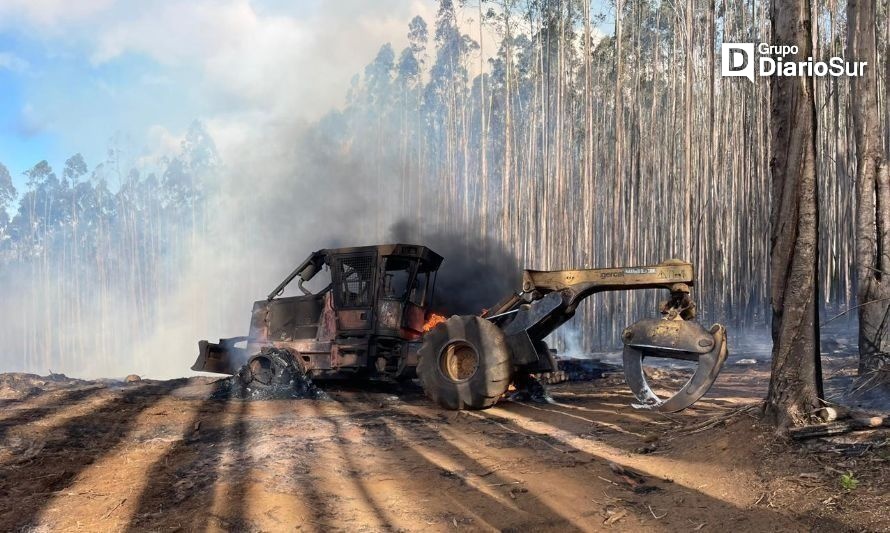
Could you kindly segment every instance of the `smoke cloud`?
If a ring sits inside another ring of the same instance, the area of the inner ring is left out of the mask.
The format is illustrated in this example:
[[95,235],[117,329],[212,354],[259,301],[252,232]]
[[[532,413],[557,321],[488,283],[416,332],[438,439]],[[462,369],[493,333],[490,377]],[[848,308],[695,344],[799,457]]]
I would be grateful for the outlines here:
[[421,235],[420,228],[407,220],[400,220],[393,225],[390,231],[390,239],[399,242],[408,242],[422,244],[429,247],[445,258],[437,276],[434,309],[445,314],[478,314],[512,293],[521,289],[520,267],[516,259],[500,241],[465,228],[456,228],[450,231],[439,230]]

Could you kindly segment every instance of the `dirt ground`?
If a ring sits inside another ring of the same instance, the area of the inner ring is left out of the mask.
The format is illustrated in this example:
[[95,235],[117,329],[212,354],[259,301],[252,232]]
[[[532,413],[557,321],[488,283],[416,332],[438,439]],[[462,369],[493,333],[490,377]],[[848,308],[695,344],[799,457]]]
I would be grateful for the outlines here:
[[[727,367],[707,398],[683,413],[668,415],[634,410],[621,378],[551,385],[553,404],[528,404],[505,401],[482,412],[446,412],[432,405],[418,389],[381,386],[328,388],[331,400],[279,400],[251,402],[207,399],[215,386],[208,377],[159,382],[93,382],[13,374],[0,377],[0,531],[447,531],[890,531],[890,449],[886,433],[839,439],[802,444],[783,442],[759,418],[757,407],[769,370],[762,365]],[[842,488],[841,475],[851,473],[857,486]]]

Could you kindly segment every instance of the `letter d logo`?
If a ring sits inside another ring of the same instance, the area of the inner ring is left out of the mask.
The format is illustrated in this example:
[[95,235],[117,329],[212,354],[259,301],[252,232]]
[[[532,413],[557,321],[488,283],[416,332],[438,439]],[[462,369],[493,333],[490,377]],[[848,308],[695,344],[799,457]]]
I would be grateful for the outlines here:
[[721,54],[721,75],[725,77],[747,77],[753,84],[754,80],[754,43],[722,43]]

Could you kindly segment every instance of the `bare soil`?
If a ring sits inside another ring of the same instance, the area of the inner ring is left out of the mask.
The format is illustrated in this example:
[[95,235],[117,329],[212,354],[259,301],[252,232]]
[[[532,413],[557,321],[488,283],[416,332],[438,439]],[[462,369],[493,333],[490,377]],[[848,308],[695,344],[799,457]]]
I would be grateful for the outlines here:
[[[504,402],[482,412],[447,412],[434,407],[415,387],[372,386],[327,388],[331,400],[285,400],[251,401],[209,399],[215,387],[211,378],[126,383],[80,381],[9,373],[0,377],[0,531],[10,531],[594,531],[890,531],[890,448],[885,432],[801,444],[781,440],[759,417],[758,406],[769,369],[760,365],[727,367],[708,397],[683,413],[670,415],[634,410],[621,378],[551,385],[554,404]],[[842,487],[841,475],[851,473],[856,487]],[[662,384],[675,378],[665,371]]]

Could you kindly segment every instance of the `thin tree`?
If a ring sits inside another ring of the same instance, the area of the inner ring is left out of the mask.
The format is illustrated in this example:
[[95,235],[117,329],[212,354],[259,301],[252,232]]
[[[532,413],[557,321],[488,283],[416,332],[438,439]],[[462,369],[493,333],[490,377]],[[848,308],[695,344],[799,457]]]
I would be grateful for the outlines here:
[[890,350],[890,248],[890,177],[887,160],[883,150],[878,102],[878,74],[876,1],[849,0],[847,6],[847,56],[850,60],[867,61],[863,76],[851,77],[852,113],[856,153],[856,255],[858,290],[860,374],[880,368],[887,363]]
[[694,72],[693,68],[694,26],[693,22],[695,7],[694,1],[690,0],[685,7],[685,67],[684,110],[685,119],[684,132],[684,220],[684,233],[683,254],[690,254],[693,247],[692,223],[693,215],[692,201],[693,193],[693,145],[692,141],[693,119],[693,102]]

